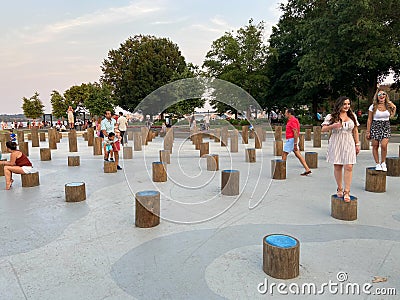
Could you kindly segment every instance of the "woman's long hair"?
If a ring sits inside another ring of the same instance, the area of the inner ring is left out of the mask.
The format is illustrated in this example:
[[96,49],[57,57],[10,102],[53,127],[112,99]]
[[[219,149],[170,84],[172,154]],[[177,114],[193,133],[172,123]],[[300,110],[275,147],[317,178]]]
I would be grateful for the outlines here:
[[388,111],[389,111],[391,116],[393,115],[394,111],[394,109],[390,106],[389,106],[388,102],[390,101],[388,93],[380,89],[378,89],[374,96],[373,101],[373,115],[375,115],[376,111],[377,111],[379,102],[378,95],[381,92],[385,93],[385,106]]
[[[346,96],[340,96],[335,102],[334,106],[333,111],[331,114],[332,118],[331,116],[330,124],[332,124],[340,121],[341,123],[340,114],[341,110],[344,104],[345,99],[346,100],[349,100],[351,105],[351,100]],[[357,126],[356,118],[355,115],[351,109],[351,106],[347,112],[348,117],[353,121],[356,126]]]

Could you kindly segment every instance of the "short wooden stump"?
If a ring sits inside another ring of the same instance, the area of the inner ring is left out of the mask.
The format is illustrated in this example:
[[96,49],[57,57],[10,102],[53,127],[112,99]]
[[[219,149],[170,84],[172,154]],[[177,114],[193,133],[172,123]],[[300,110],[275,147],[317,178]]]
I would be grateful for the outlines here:
[[[4,167],[5,165],[4,164],[0,164],[0,176],[4,176]],[[8,159],[0,159],[0,161],[5,161]]]
[[245,151],[245,158],[246,162],[253,163],[257,162],[256,161],[256,152],[255,148],[247,148]]
[[400,157],[388,157],[386,158],[387,172],[387,176],[399,177],[400,175]]
[[357,198],[353,196],[350,196],[351,200],[350,202],[345,202],[343,197],[338,198],[336,194],[335,194],[331,196],[331,216],[336,219],[347,221],[353,221],[357,219]]
[[366,173],[365,190],[371,192],[381,193],[386,191],[386,173],[388,172],[379,171],[375,170],[375,167],[370,167],[366,168]]
[[239,193],[240,172],[237,170],[222,170],[221,175],[221,192],[223,195],[232,196],[238,195]]
[[108,161],[104,161],[104,173],[116,173],[117,171],[117,166],[115,162]]
[[272,179],[282,180],[286,179],[286,161],[281,159],[275,159],[271,160],[271,175]]
[[39,138],[41,142],[45,142],[46,140],[45,132],[40,132],[39,134]]
[[39,178],[39,172],[32,172],[34,173],[22,174],[21,175],[22,187],[33,187],[38,186],[40,185]]
[[282,156],[283,148],[283,141],[281,140],[277,140],[275,141],[274,142],[274,156]]
[[73,182],[65,184],[65,196],[66,202],[78,202],[86,200],[86,194],[85,183],[83,182]]
[[306,152],[305,155],[305,160],[309,168],[313,169],[318,168],[318,153],[316,152]]
[[28,142],[20,142],[18,145],[20,151],[27,156],[29,156],[29,147]]
[[305,132],[305,141],[311,141],[311,129],[306,129]]
[[148,190],[150,191],[141,191],[136,193],[135,198],[135,226],[142,228],[148,228],[156,226],[160,223],[160,193],[157,191]]
[[167,180],[167,164],[162,162],[153,162],[152,165],[152,178],[153,182],[166,182]]
[[208,155],[207,156],[207,171],[218,171],[219,169],[219,155],[217,154],[210,154]]
[[282,234],[273,234],[263,237],[263,271],[271,277],[279,279],[291,279],[297,277],[299,274],[299,269],[300,243],[296,238]]
[[159,151],[160,162],[167,163],[165,164],[170,164],[170,151],[168,150],[159,150]]
[[68,156],[68,166],[80,166],[80,156]]
[[50,148],[40,148],[40,160],[43,161],[50,161],[51,159],[51,152]]
[[123,149],[123,159],[133,159],[133,148],[128,146],[124,146]]

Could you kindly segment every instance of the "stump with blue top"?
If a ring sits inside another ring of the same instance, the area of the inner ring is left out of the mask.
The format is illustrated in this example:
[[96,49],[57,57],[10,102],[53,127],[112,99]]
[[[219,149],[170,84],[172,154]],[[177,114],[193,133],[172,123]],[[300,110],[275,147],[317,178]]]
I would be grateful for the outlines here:
[[142,228],[148,228],[156,226],[160,223],[160,193],[157,191],[149,190],[147,191],[141,191],[136,193],[135,198],[135,226]]
[[238,195],[239,193],[240,172],[237,170],[222,170],[221,175],[221,192],[223,195],[232,196]]
[[152,163],[152,178],[153,182],[166,182],[167,180],[167,165],[165,162],[161,162],[157,161]]
[[286,179],[286,161],[281,159],[275,159],[271,160],[271,175],[272,179],[282,180]]
[[86,194],[85,183],[83,182],[73,182],[65,184],[65,196],[66,202],[80,202],[86,200]]
[[306,152],[305,155],[305,160],[309,168],[314,169],[314,168],[318,168],[318,153],[316,152]]
[[297,277],[299,274],[299,267],[300,245],[299,241],[295,238],[284,234],[273,234],[263,237],[263,269],[265,273],[274,278],[281,279],[289,279]]
[[357,198],[354,196],[350,196],[350,202],[345,202],[343,197],[339,197],[335,194],[331,196],[331,216],[336,219],[347,221],[352,221],[357,220]]

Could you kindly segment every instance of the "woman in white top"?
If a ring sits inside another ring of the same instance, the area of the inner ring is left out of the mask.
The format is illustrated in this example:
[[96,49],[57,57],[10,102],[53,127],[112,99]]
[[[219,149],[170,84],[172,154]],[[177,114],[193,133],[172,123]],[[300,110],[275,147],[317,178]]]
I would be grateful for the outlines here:
[[[373,155],[376,165],[376,170],[388,171],[385,163],[387,152],[387,148],[389,140],[391,134],[389,118],[393,117],[396,111],[396,107],[389,99],[389,97],[386,92],[381,89],[378,89],[374,97],[373,104],[369,108],[366,137],[372,140],[372,151]],[[379,144],[381,147],[381,159],[379,159]]]
[[[350,107],[350,102],[349,98],[345,96],[341,96],[336,100],[332,114],[328,114],[322,124],[322,132],[332,131],[328,144],[327,155],[327,161],[334,165],[334,174],[337,185],[337,197],[343,197],[345,202],[350,202],[350,189],[352,178],[352,172],[353,166],[356,162],[356,155],[360,152],[360,147],[358,131],[359,124],[356,116],[352,111]],[[344,180],[344,191],[343,188],[343,178]]]
[[68,121],[70,129],[73,129],[74,127],[74,111],[72,107],[73,106],[69,106],[67,112],[66,112],[68,117]]

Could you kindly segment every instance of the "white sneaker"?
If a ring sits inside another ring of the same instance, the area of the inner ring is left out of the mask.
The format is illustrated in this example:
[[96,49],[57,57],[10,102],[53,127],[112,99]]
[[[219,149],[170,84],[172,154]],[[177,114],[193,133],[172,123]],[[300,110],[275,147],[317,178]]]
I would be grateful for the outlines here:
[[381,167],[382,171],[387,172],[387,167],[385,162],[383,162],[382,164],[381,162]]
[[376,171],[382,171],[382,167],[381,164],[376,164],[376,168],[375,166]]

